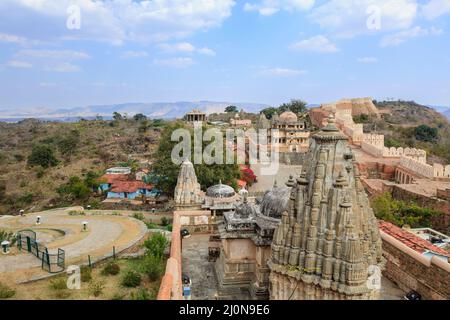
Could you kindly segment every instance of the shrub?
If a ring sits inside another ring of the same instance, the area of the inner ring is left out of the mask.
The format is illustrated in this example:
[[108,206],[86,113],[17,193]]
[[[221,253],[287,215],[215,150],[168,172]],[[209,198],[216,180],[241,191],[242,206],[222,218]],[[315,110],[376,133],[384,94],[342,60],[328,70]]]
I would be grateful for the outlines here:
[[94,296],[96,297],[100,296],[103,292],[104,287],[104,282],[100,281],[94,281],[90,283],[89,288],[89,293]]
[[68,215],[73,216],[84,216],[85,214],[85,212],[84,211],[72,210],[68,212]]
[[136,287],[140,285],[142,279],[140,274],[132,270],[128,270],[124,275],[121,282],[122,286],[129,287]]
[[10,242],[10,246],[13,246],[16,242],[16,238],[13,232],[9,232],[4,230],[0,230],[0,242],[4,241],[6,240]]
[[144,216],[143,213],[137,212],[135,213],[133,213],[132,217],[139,220],[143,221],[144,220]]
[[92,280],[92,271],[90,267],[86,266],[82,266],[80,272],[81,270],[81,281],[84,282],[88,282]]
[[28,158],[28,164],[32,166],[39,165],[44,168],[47,168],[55,166],[58,164],[58,161],[54,155],[54,151],[53,150],[50,146],[44,145],[37,145],[32,148],[32,151]]
[[140,288],[139,290],[130,294],[130,299],[133,300],[152,300],[152,295],[144,288]]
[[426,125],[421,125],[417,127],[414,129],[415,137],[417,140],[430,142],[436,139],[438,134],[438,129],[436,128],[432,128]]
[[170,224],[167,226],[167,230],[171,232],[172,232],[172,228],[173,228],[172,224]]
[[123,298],[127,295],[121,292],[116,292],[111,298],[110,300],[123,300]]
[[161,225],[164,226],[168,226],[170,223],[170,219],[166,218],[167,217],[162,217],[161,220]]
[[62,290],[67,289],[67,280],[64,278],[57,278],[52,280],[51,280],[49,285],[50,289],[55,290]]
[[160,256],[155,256],[151,254],[147,254],[149,255],[146,255],[142,263],[142,272],[146,274],[151,282],[159,279],[164,272],[164,267],[162,259]]
[[163,256],[165,249],[168,244],[168,242],[164,235],[160,233],[156,233],[151,236],[151,238],[147,239],[144,243],[145,248],[147,248],[150,254],[160,258]]
[[15,294],[15,290],[12,289],[6,285],[0,282],[0,299],[7,299],[13,297]]
[[119,274],[120,270],[120,266],[117,263],[111,262],[107,264],[102,271],[102,274],[105,275],[115,275]]
[[145,223],[148,229],[158,229],[158,225],[152,222],[147,222]]

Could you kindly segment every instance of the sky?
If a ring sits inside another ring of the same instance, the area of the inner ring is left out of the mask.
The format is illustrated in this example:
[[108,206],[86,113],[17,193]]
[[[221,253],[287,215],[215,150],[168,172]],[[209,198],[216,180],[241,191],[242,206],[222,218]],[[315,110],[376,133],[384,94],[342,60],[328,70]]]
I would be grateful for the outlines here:
[[69,108],[91,105],[136,102],[215,101],[252,102],[276,105],[294,99],[302,99],[312,104],[331,102],[343,98],[363,97],[405,99],[436,106],[450,106],[450,0],[150,0],[146,1],[118,0],[0,0],[0,110],[12,109]]

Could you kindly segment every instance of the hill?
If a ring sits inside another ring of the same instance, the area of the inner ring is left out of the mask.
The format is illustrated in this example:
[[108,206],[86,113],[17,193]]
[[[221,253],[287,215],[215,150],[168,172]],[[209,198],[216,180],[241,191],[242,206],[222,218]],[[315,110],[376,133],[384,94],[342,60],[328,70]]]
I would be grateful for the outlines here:
[[[69,182],[71,177],[86,179],[100,175],[106,168],[120,164],[137,165],[130,159],[130,155],[137,154],[144,158],[149,156],[156,150],[159,140],[161,122],[127,120],[117,121],[83,121],[71,123],[44,122],[31,119],[12,124],[0,123],[0,160],[2,164],[0,168],[0,214],[7,214],[16,213],[19,209],[36,210],[71,204],[84,204],[95,199],[79,199],[76,195],[73,200],[59,193],[58,189]],[[33,161],[43,163],[44,167],[28,163],[33,150],[48,151],[34,154]],[[83,185],[78,185],[74,193],[83,191]]]
[[413,101],[400,101],[374,101],[375,105],[381,110],[386,112],[380,120],[367,118],[363,119],[356,117],[355,122],[364,123],[364,128],[366,132],[377,131],[384,134],[386,138],[385,142],[388,147],[394,146],[395,147],[406,146],[424,149],[429,155],[429,160],[433,162],[445,163],[446,164],[450,163],[450,122],[445,116],[434,109],[430,107],[419,104]]

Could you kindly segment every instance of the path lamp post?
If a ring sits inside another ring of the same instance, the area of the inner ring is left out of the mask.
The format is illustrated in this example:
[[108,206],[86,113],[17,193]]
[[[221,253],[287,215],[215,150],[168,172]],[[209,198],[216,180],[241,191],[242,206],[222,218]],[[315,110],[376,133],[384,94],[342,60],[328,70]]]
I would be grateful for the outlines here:
[[83,221],[82,223],[83,229],[83,231],[87,231],[87,227],[88,223],[87,221]]
[[10,251],[10,242],[6,240],[5,239],[2,243],[1,241],[2,253],[4,254],[8,254]]
[[37,216],[36,219],[36,225],[40,225],[41,223],[41,216]]

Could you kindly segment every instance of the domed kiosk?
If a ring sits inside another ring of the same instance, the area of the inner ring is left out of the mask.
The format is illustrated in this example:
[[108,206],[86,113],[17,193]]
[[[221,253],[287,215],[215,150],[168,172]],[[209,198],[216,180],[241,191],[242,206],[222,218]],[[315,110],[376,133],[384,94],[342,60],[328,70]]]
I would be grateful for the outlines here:
[[220,180],[219,183],[208,188],[206,192],[204,205],[202,205],[203,210],[204,209],[210,210],[215,218],[218,215],[223,215],[223,213],[229,211],[234,212],[236,203],[241,200],[241,196],[230,186],[223,184]]

